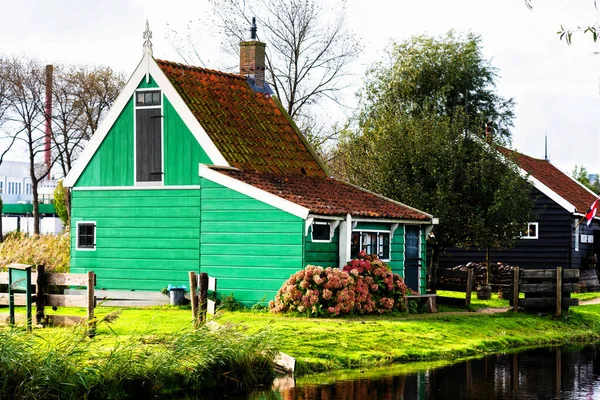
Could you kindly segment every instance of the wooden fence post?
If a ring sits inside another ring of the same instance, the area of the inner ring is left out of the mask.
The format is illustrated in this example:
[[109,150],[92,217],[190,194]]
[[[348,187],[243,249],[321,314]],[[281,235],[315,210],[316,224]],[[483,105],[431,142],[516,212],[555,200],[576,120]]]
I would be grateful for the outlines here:
[[45,299],[46,285],[45,266],[39,265],[37,267],[36,290],[36,324],[40,325],[44,325],[45,313]]
[[95,288],[95,273],[92,271],[88,271],[87,276],[87,310],[88,332],[90,337],[95,337],[96,323],[94,319],[95,297],[94,286]]
[[197,276],[194,271],[190,271],[189,274],[190,296],[194,327],[198,326],[198,306],[197,283]]
[[562,267],[557,267],[556,274],[556,317],[560,317],[562,312],[562,293],[563,289],[562,278]]
[[199,320],[198,318],[199,323],[204,323],[206,320],[207,309],[208,291],[208,273],[200,273],[199,278]]
[[467,274],[467,279],[466,296],[465,305],[467,308],[470,307],[472,293],[473,281],[473,269],[469,267]]
[[518,312],[519,290],[519,267],[515,267],[513,271],[513,306],[514,306],[513,310],[515,313]]

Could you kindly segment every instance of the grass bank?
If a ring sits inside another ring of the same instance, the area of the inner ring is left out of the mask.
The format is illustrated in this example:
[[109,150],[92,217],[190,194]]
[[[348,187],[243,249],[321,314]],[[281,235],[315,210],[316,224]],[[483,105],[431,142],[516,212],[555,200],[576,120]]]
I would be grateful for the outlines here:
[[[270,378],[259,371],[270,371],[271,355],[278,349],[297,358],[299,373],[383,366],[400,363],[429,361],[442,362],[523,347],[600,340],[600,305],[587,305],[572,308],[569,315],[557,320],[551,317],[508,312],[493,314],[466,312],[444,306],[439,314],[401,315],[376,317],[313,319],[250,311],[223,312],[198,333],[192,329],[190,309],[185,307],[123,308],[120,317],[109,324],[99,324],[95,339],[85,339],[82,329],[58,328],[36,329],[33,335],[0,327],[0,383],[0,393],[12,393],[25,387],[22,382],[29,382],[35,393],[74,393],[73,398],[86,393],[93,398],[116,397],[131,390],[146,394],[160,394],[211,387],[223,383],[241,383],[248,385]],[[474,311],[491,304],[499,308],[507,306],[506,301],[495,299],[491,302],[472,301]],[[85,310],[60,308],[58,314],[85,315]],[[40,369],[33,371],[13,368],[20,365],[37,365]],[[113,309],[100,307],[96,313],[101,319]],[[585,294],[588,300],[599,295]]]

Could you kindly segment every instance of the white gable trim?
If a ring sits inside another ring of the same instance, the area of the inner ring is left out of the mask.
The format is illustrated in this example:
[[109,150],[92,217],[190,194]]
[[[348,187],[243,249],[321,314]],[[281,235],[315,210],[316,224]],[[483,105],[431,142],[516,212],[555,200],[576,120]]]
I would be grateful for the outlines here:
[[[533,186],[556,203],[570,213],[576,213],[576,207],[547,186],[519,166],[514,162],[513,162],[517,167],[519,172],[523,178],[528,179]],[[506,160],[506,157],[503,158]]]
[[111,108],[93,136],[84,149],[62,184],[67,187],[73,187],[98,149],[123,110],[132,97],[141,81],[149,71],[155,80],[163,94],[167,97],[186,125],[214,164],[227,166],[229,165],[181,98],[151,55],[145,54]]
[[304,220],[308,219],[309,209],[260,189],[253,186],[211,169],[206,164],[199,164],[199,176],[226,187],[235,191],[253,198],[264,203],[296,216]]

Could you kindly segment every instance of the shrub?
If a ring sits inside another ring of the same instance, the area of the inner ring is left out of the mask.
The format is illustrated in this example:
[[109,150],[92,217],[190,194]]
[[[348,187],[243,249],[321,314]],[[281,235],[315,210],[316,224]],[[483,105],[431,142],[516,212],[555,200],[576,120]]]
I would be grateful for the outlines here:
[[335,316],[355,313],[362,314],[384,313],[394,311],[404,311],[405,307],[404,298],[409,290],[400,276],[391,272],[389,266],[374,255],[369,256],[362,252],[357,259],[352,260],[342,270],[309,265],[304,269],[293,274],[282,286],[276,295],[275,300],[270,302],[270,308],[272,312],[295,312],[312,316]]
[[46,265],[47,271],[56,272],[69,272],[70,236],[68,232],[57,235],[51,235],[29,236],[23,233],[14,232],[6,235],[5,240],[0,246],[0,270],[5,269],[8,264],[13,263],[21,263],[33,265]]

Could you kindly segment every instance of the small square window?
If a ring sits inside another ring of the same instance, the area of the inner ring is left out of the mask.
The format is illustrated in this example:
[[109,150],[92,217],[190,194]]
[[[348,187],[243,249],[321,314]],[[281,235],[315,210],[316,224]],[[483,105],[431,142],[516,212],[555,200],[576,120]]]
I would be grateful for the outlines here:
[[77,222],[77,249],[95,249],[95,230],[96,226],[94,222]]
[[157,90],[158,91],[142,91],[136,93],[136,106],[159,106],[161,103],[161,92]]
[[330,224],[326,222],[314,222],[312,225],[312,241],[330,241]]
[[521,237],[521,239],[538,239],[539,231],[539,227],[538,222],[528,222],[527,225],[526,230]]

